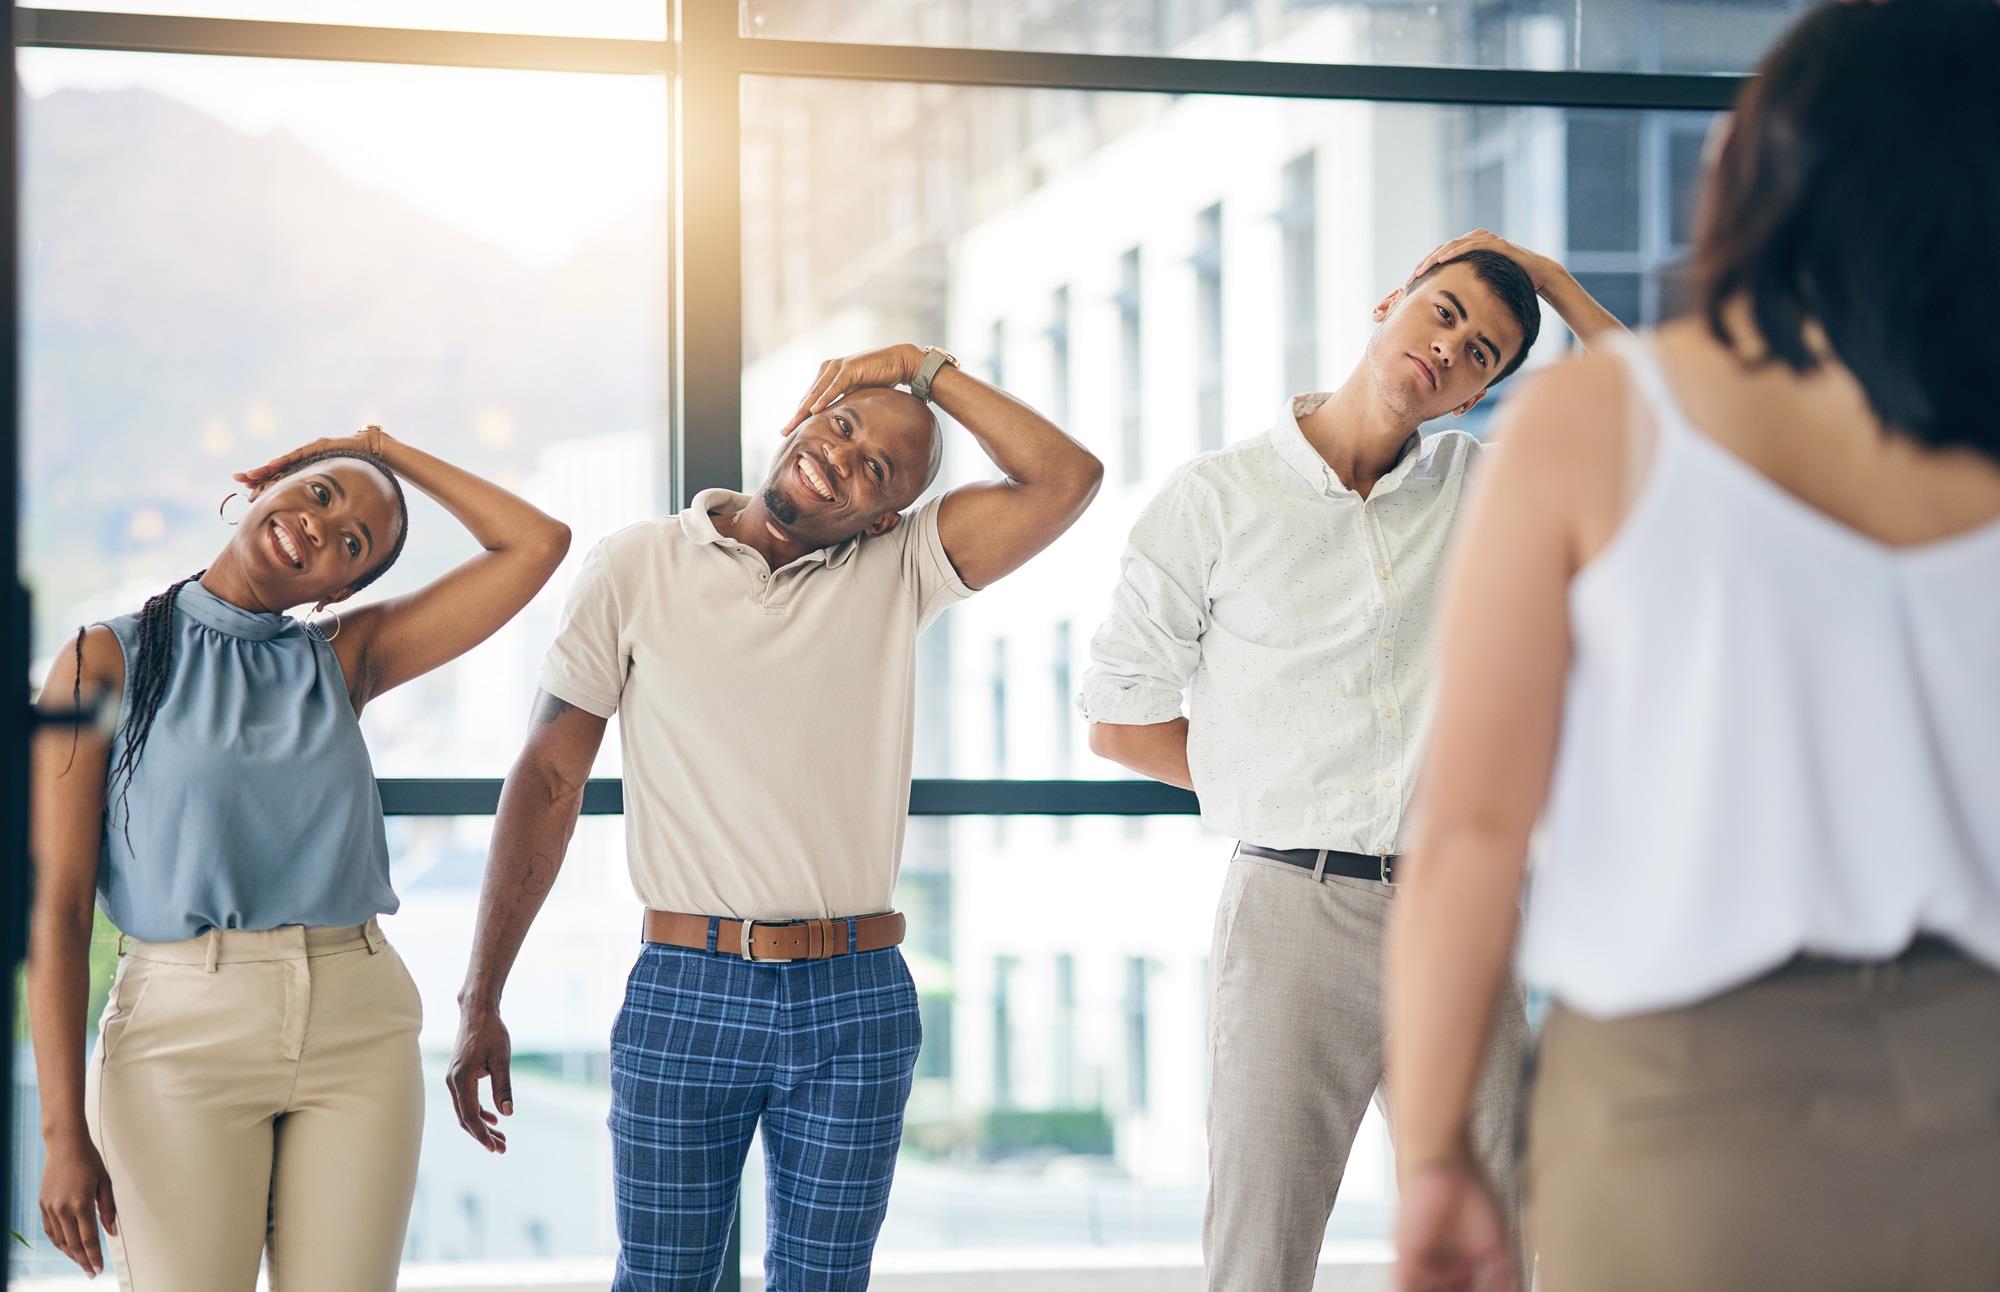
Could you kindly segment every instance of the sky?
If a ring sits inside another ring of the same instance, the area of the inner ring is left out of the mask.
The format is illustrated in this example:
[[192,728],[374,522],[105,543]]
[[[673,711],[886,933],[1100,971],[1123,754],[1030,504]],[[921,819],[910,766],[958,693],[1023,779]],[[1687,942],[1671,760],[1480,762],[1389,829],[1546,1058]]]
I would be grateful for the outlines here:
[[[534,268],[558,264],[588,237],[666,193],[668,87],[664,77],[449,68],[27,48],[19,50],[18,71],[26,91],[36,99],[62,89],[144,88],[184,102],[249,135],[281,130],[299,139],[352,181],[385,194],[455,229],[495,244]],[[614,17],[635,12],[654,8],[625,0],[564,0],[563,4],[478,0],[495,27],[505,12],[565,15],[577,26],[615,26]],[[404,26],[472,11],[470,0],[363,0],[337,6],[347,22],[396,14]],[[226,16],[310,17],[334,7],[308,0],[215,0],[206,10]]]

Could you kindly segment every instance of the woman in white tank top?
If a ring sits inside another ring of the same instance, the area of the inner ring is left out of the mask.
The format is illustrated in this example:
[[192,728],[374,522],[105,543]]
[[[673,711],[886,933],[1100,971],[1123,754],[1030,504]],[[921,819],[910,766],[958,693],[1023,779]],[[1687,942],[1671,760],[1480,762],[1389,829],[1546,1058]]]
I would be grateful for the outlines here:
[[1520,972],[1554,999],[1527,1104],[1523,1191],[1543,1291],[2000,1289],[2000,426],[1991,391],[1999,376],[2000,6],[1989,0],[1894,0],[1817,9],[1770,54],[1743,98],[1708,180],[1697,241],[1697,316],[1550,372],[1515,397],[1462,547],[1445,614],[1443,674],[1419,831],[1389,948],[1389,1083],[1400,1143],[1399,1289],[1511,1287],[1504,1229],[1464,1150],[1467,1106],[1527,887]]

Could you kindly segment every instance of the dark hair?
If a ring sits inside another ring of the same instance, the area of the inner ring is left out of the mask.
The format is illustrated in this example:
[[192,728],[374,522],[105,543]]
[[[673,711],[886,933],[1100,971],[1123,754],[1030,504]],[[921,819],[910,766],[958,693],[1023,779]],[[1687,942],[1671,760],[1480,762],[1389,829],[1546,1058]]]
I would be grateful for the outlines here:
[[1517,262],[1500,253],[1484,249],[1476,249],[1439,263],[1409,283],[1406,293],[1451,265],[1466,264],[1498,298],[1522,329],[1523,337],[1519,350],[1486,385],[1489,389],[1513,374],[1525,360],[1538,338],[1541,322],[1540,304],[1532,280]]
[[1834,354],[1855,376],[1884,426],[1930,446],[1967,445],[2000,460],[2000,438],[1966,341],[1989,330],[1992,239],[2000,224],[2000,148],[1986,135],[2000,119],[2000,5],[1992,0],[1894,0],[1885,4],[1827,4],[1801,19],[1771,52],[1739,98],[1727,139],[1705,184],[1696,233],[1696,299],[1716,340],[1734,347],[1723,309],[1735,297],[1745,298],[1771,360],[1804,374],[1820,366],[1807,337],[1816,322]]
[[[130,847],[130,812],[127,797],[133,773],[144,751],[153,722],[162,703],[171,673],[173,649],[173,606],[180,590],[206,571],[202,571],[175,582],[145,602],[140,614],[136,655],[128,664],[127,689],[132,698],[131,711],[123,717],[124,739],[106,785],[119,784],[118,802],[126,806],[123,828]],[[273,480],[285,478],[313,464],[333,459],[355,459],[376,467],[390,481],[402,521],[395,541],[386,555],[349,587],[356,592],[372,583],[391,567],[402,553],[408,530],[408,505],[398,477],[379,456],[343,450],[331,450],[303,458]],[[73,704],[81,710],[82,651],[87,627],[80,627],[75,639],[76,679],[73,685]]]

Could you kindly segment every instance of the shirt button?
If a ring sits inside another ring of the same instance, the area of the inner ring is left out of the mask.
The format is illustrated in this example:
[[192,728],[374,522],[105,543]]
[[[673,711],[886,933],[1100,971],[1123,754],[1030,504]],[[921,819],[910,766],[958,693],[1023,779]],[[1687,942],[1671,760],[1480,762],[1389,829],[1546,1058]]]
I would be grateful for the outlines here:
[[1385,776],[1382,781],[1383,787],[1393,787],[1395,783],[1394,778]]
[[1387,717],[1393,717],[1395,711],[1394,711],[1393,707],[1385,707],[1382,711],[1382,716]]
[[769,576],[767,573],[760,572],[757,576],[759,582],[761,583],[768,582]]
[[1385,651],[1391,650],[1393,646],[1393,639],[1386,638],[1381,641],[1381,648]]

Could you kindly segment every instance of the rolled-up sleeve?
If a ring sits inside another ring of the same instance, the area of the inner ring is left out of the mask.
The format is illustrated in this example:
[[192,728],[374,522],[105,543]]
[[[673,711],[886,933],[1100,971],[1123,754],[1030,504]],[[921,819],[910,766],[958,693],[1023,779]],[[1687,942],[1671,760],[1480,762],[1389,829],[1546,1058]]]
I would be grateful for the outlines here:
[[610,718],[618,708],[629,665],[618,594],[607,550],[608,538],[594,546],[585,558],[567,598],[557,632],[545,656],[539,676],[539,686],[545,692],[600,717]]
[[1213,510],[1200,504],[1206,492],[1201,481],[1185,468],[1169,482],[1136,521],[1122,556],[1119,579],[1113,593],[1110,613],[1091,639],[1091,662],[1077,697],[1078,709],[1087,721],[1127,725],[1152,725],[1181,717],[1183,694],[1197,664],[1208,619],[1207,583],[1215,534]]

